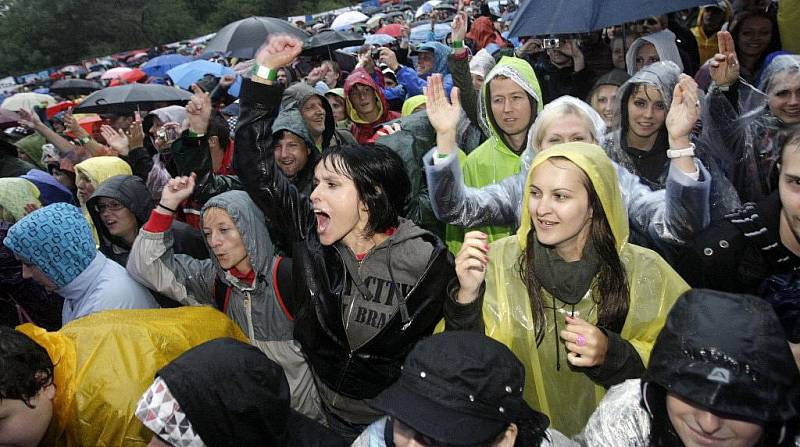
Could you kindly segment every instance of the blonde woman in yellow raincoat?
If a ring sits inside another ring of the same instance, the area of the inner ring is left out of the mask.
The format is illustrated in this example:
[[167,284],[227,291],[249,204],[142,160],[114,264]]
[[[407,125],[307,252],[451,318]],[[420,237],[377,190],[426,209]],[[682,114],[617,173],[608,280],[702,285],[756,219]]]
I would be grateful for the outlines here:
[[629,233],[628,220],[612,162],[598,145],[574,142],[554,146],[536,155],[526,182],[521,226],[517,234],[486,245],[486,234],[469,232],[456,260],[459,287],[453,287],[445,308],[446,328],[480,330],[509,346],[526,367],[525,398],[534,408],[548,415],[554,428],[569,436],[579,433],[605,393],[603,388],[643,374],[655,339],[677,297],[689,287],[657,253],[627,242]]
[[99,244],[99,238],[92,219],[86,207],[86,203],[94,191],[102,182],[111,177],[119,175],[132,175],[132,171],[130,166],[127,162],[120,158],[115,156],[99,156],[89,158],[80,163],[75,166],[77,194],[79,200],[79,204],[88,223],[92,231],[96,244]]

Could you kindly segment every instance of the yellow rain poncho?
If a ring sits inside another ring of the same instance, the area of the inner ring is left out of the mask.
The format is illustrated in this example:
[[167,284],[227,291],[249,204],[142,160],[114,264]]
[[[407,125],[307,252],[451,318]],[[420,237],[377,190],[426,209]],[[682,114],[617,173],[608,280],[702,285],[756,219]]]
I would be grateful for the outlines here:
[[[525,398],[533,407],[549,416],[553,427],[569,437],[580,432],[604,394],[604,390],[582,372],[572,370],[567,361],[567,352],[557,333],[565,327],[564,315],[560,314],[556,322],[552,321],[552,312],[545,312],[544,339],[537,345],[528,292],[519,275],[519,257],[525,249],[528,233],[531,229],[531,218],[525,205],[518,234],[495,242],[491,245],[483,307],[486,334],[510,347],[526,368]],[[627,215],[622,200],[615,171],[610,160],[598,146],[582,143],[571,143],[554,146],[534,158],[531,171],[548,158],[559,156],[567,158],[585,171],[595,188],[617,242],[618,252],[626,272],[630,294],[629,309],[621,334],[622,338],[630,342],[647,366],[651,348],[673,304],[680,294],[689,288],[683,279],[655,252],[627,242],[629,232]],[[575,314],[593,324],[597,324],[597,307],[590,295],[599,294],[596,277],[588,294],[574,306]],[[563,304],[541,289],[545,308],[559,308]],[[529,202],[531,176],[529,172],[524,192],[524,204]],[[556,368],[556,347],[560,350],[560,370]]]
[[[74,166],[76,176],[83,176],[89,179],[95,189],[104,181],[111,177],[119,175],[132,175],[132,171],[130,165],[119,157],[113,156],[99,156],[90,158]],[[99,245],[99,238],[90,215],[87,210],[85,202],[79,195],[81,209],[92,231],[96,244]]]
[[6,178],[0,178],[0,221],[5,221],[12,224],[24,217],[26,213],[25,206],[31,204],[40,207],[40,192],[33,183],[25,179],[16,177],[10,177]]
[[210,307],[183,307],[174,309],[106,311],[75,320],[56,332],[50,332],[29,323],[16,328],[46,349],[55,367],[54,376],[56,395],[53,404],[54,417],[42,446],[146,446],[153,435],[134,415],[137,402],[153,380],[157,371],[189,349],[212,339],[227,337],[247,341],[238,326],[223,314]]

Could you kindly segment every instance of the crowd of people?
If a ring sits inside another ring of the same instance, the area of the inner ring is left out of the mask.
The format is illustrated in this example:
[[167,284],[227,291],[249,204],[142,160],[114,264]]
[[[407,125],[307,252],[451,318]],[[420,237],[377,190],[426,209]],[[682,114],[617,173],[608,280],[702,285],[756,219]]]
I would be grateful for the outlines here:
[[[799,6],[793,1],[721,0],[708,5],[578,36],[508,38],[509,14],[499,18],[485,5],[429,11],[431,30],[425,43],[413,44],[403,15],[370,22],[372,31],[397,20],[399,37],[384,45],[363,44],[351,68],[330,57],[302,55],[304,42],[287,34],[271,34],[255,54],[234,96],[232,76],[202,78],[185,104],[103,115],[98,132],[88,132],[69,111],[51,115],[38,108],[19,110],[18,123],[0,137],[0,446],[379,446],[800,446],[800,65]],[[434,23],[450,13],[450,33],[437,39]]]

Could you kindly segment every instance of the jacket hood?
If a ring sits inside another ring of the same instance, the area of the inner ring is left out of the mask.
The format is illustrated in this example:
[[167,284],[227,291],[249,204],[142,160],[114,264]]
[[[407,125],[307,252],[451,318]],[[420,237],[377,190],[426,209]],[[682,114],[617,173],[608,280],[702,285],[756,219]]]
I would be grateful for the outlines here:
[[479,75],[485,78],[490,71],[496,64],[494,57],[485,49],[481,49],[469,60],[470,73],[473,74]]
[[[21,178],[10,177],[0,178],[0,207],[14,219],[14,221],[18,221],[25,216],[25,206],[30,203],[40,205],[39,196],[40,198],[40,192],[32,182]],[[4,220],[0,217],[0,221]]]
[[[280,132],[288,131],[303,139],[308,149],[308,159],[304,167],[290,180],[297,185],[303,185],[310,184],[313,178],[314,169],[321,157],[321,152],[317,149],[299,110],[293,103],[289,108],[281,111],[275,120],[272,127],[273,137],[273,141],[277,143],[277,138]],[[326,135],[328,132],[328,126],[329,117],[332,121],[332,114],[326,115]],[[323,141],[330,141],[324,137],[323,136]]]
[[14,143],[15,146],[29,157],[34,165],[41,169],[46,169],[46,166],[42,162],[42,154],[43,152],[42,147],[46,142],[45,138],[37,133],[25,137]]
[[129,244],[122,239],[111,235],[100,217],[99,213],[96,209],[96,205],[100,198],[105,197],[116,200],[133,213],[137,221],[137,227],[141,228],[148,219],[155,205],[145,184],[141,178],[130,175],[121,175],[112,177],[106,180],[97,187],[92,195],[87,201],[86,205],[94,225],[104,245],[109,243],[129,249]]
[[494,23],[490,17],[483,16],[476,19],[472,24],[466,37],[474,41],[478,50],[482,50],[492,43],[503,46],[503,40],[494,27]]
[[528,234],[532,229],[531,218],[528,207],[533,170],[540,164],[553,157],[564,157],[579,167],[585,172],[597,193],[615,240],[618,253],[622,251],[629,238],[629,228],[627,212],[622,199],[617,175],[610,158],[598,145],[575,142],[556,145],[536,155],[529,170],[523,193],[523,202],[521,223],[518,232],[518,240],[523,251],[526,247]]
[[349,96],[354,85],[359,84],[370,87],[378,100],[379,106],[381,108],[379,118],[372,122],[379,123],[388,121],[390,113],[389,105],[383,93],[382,89],[378,86],[364,68],[357,68],[346,78],[344,87],[346,108],[348,117],[355,123],[360,124],[373,124],[368,123],[359,116],[356,110],[352,105]]
[[641,37],[634,41],[626,54],[626,62],[628,74],[632,76],[636,73],[636,55],[640,47],[646,43],[650,43],[654,45],[659,56],[660,61],[670,61],[679,67],[679,72],[682,72],[684,68],[676,42],[676,36],[671,30],[663,30],[658,32]]
[[703,18],[706,12],[706,8],[711,7],[717,7],[723,10],[724,16],[722,23],[729,22],[732,17],[733,9],[731,3],[727,0],[717,0],[717,1],[703,7],[699,9],[696,24],[697,30],[705,36],[703,29]]
[[450,47],[439,42],[435,41],[428,41],[417,47],[417,52],[433,52],[435,60],[434,66],[432,70],[422,75],[423,78],[427,78],[430,74],[437,73],[444,75],[449,74],[448,62],[448,57],[452,50]]
[[3,243],[23,262],[36,266],[59,288],[65,287],[83,272],[89,265],[97,254],[91,228],[78,207],[64,203],[56,203],[40,209],[24,217],[11,227]]
[[418,106],[426,104],[426,95],[418,95],[409,98],[404,101],[401,112],[401,116],[404,117],[411,115]]
[[171,122],[182,124],[185,119],[186,119],[187,115],[185,108],[182,106],[173,105],[175,106],[170,106],[153,110],[150,113],[155,115],[164,124]]
[[628,128],[628,112],[627,107],[628,101],[636,86],[643,84],[657,89],[661,94],[665,105],[668,111],[671,104],[674,88],[678,81],[682,70],[679,66],[669,61],[660,61],[643,68],[622,85],[617,92],[616,115],[620,121],[614,128],[620,129],[623,137],[626,135]]
[[[683,294],[673,306],[651,352],[648,370],[642,379],[644,383],[652,382],[709,410],[757,421],[768,422],[789,420],[798,414],[792,403],[797,401],[800,377],[778,318],[769,304],[758,297],[700,289],[693,289]],[[645,387],[645,402],[649,401]]]
[[[220,208],[226,211],[236,226],[240,234],[241,239],[244,244],[253,269],[257,276],[268,277],[270,264],[274,254],[270,244],[264,244],[260,241],[268,240],[270,236],[266,227],[264,215],[245,191],[237,190],[231,190],[213,197],[204,205],[201,211],[201,222],[209,208]],[[218,271],[223,271],[206,238],[204,238],[211,259]]]
[[[519,58],[504,56],[494,67],[485,78],[478,100],[480,112],[481,124],[484,128],[489,130],[491,134],[498,142],[498,146],[505,150],[511,151],[505,141],[499,128],[497,128],[491,111],[489,94],[491,80],[498,76],[503,76],[511,79],[527,92],[531,100],[535,101],[537,114],[543,109],[542,92],[534,70],[526,60]],[[532,115],[531,125],[536,118],[535,114]]]
[[125,161],[118,157],[112,156],[101,156],[97,157],[92,157],[76,165],[75,170],[76,176],[83,175],[90,180],[91,184],[96,188],[104,181],[111,177],[119,175],[132,175],[132,171],[129,165]]
[[[327,98],[305,82],[298,82],[285,89],[281,104],[281,110],[284,111],[294,108],[301,112],[305,104],[311,97],[315,96],[320,98],[322,106],[325,110],[326,115],[325,120],[325,129],[323,132],[323,147],[328,147],[336,128],[336,125],[332,108]],[[311,147],[315,147],[312,138],[312,143]],[[282,118],[279,115],[276,122]],[[294,133],[302,137],[299,133],[292,131]],[[304,121],[302,121],[303,125],[307,127]]]
[[56,179],[51,175],[43,171],[37,169],[33,169],[21,177],[33,183],[39,191],[43,207],[53,203],[61,202],[72,203],[74,201],[72,192],[64,186]]

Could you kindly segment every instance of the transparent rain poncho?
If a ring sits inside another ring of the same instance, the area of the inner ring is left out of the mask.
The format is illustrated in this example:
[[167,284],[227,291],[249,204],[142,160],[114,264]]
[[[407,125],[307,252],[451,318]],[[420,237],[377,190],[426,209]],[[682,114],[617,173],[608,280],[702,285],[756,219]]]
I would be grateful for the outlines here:
[[705,99],[702,116],[703,128],[701,139],[703,146],[713,158],[738,192],[742,202],[758,202],[777,188],[777,166],[782,146],[788,131],[798,127],[797,123],[786,123],[779,116],[780,112],[770,110],[769,97],[778,94],[800,75],[800,55],[782,55],[775,58],[765,69],[758,89],[742,80],[733,85],[728,93],[713,85]]

